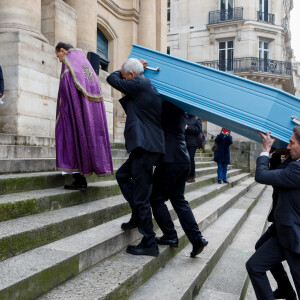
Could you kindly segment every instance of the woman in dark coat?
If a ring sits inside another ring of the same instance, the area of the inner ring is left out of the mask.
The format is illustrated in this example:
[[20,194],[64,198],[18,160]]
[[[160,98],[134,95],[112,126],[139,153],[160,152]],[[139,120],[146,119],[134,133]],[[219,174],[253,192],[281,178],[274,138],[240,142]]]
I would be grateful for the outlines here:
[[214,156],[214,160],[218,165],[218,183],[221,184],[223,179],[224,184],[225,183],[229,183],[227,179],[227,172],[228,164],[230,164],[230,146],[232,143],[232,136],[230,135],[230,131],[224,128],[223,127],[220,133],[215,139],[215,143],[217,144],[217,148],[215,151]]
[[189,177],[188,176],[187,182],[195,182],[195,162],[194,158],[195,156],[196,150],[199,146],[198,145],[198,141],[197,137],[202,129],[202,123],[201,119],[193,115],[187,115],[187,124],[185,128],[185,139],[190,158],[190,163],[191,165]]

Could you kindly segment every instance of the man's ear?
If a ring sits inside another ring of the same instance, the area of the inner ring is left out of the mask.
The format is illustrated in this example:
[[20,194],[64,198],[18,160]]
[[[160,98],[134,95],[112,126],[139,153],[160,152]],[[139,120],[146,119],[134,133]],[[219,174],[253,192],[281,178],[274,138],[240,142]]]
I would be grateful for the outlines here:
[[135,79],[136,75],[134,72],[130,71],[130,73],[132,76],[133,79],[134,77]]

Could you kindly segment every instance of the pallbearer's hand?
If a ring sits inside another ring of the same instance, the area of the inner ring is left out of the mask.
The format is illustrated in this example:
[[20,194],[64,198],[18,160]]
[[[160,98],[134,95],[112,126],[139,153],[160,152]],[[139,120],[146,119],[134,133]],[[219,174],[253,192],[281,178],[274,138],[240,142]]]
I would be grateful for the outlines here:
[[276,140],[277,139],[275,139],[270,136],[271,132],[269,131],[265,132],[267,133],[265,134],[261,132],[257,131],[260,136],[261,136],[262,140],[263,148],[263,152],[270,152],[271,150],[271,148],[273,144]]
[[140,59],[140,61],[143,65],[143,66],[145,70],[148,65],[147,61],[143,59]]

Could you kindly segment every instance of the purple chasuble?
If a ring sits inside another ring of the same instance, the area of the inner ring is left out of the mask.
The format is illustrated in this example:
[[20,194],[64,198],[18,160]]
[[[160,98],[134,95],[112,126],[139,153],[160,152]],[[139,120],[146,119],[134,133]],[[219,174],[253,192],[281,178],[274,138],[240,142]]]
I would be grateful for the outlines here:
[[99,85],[98,78],[92,67],[83,52],[78,49],[70,49],[63,58],[59,89],[57,102],[56,125],[55,133],[56,139],[56,164],[58,170],[69,172],[79,172],[84,175],[89,175],[93,173],[100,175],[113,173],[113,168],[106,116],[103,98]]

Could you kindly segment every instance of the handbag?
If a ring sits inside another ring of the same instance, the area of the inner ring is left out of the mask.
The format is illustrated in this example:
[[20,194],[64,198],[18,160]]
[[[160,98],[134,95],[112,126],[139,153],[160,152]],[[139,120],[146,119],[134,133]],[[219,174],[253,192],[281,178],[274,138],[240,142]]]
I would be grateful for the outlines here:
[[215,142],[212,148],[212,150],[214,153],[217,149],[217,145],[218,146],[216,142]]
[[197,137],[197,141],[198,147],[203,148],[205,145],[207,141],[207,139],[202,130],[201,129]]

